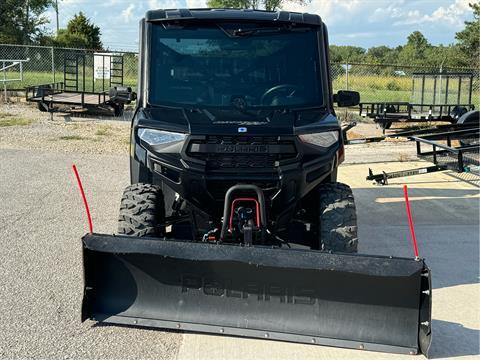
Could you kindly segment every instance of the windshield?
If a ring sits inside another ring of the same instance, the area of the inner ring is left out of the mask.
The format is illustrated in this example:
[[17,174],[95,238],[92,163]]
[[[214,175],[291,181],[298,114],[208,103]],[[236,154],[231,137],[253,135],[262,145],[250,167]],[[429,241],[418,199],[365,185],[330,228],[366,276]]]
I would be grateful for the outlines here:
[[154,24],[151,39],[151,62],[149,88],[149,103],[158,105],[208,107],[265,108],[280,107],[319,106],[323,105],[319,74],[317,38],[315,30],[310,28],[265,27],[265,24],[243,23],[245,24],[216,24],[178,27],[166,27],[161,24]]

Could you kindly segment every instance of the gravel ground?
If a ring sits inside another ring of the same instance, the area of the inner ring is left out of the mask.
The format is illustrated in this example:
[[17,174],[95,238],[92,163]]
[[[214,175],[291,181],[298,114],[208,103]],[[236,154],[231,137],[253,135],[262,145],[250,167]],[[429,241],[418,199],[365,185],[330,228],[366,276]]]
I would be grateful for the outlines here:
[[[237,359],[269,359],[273,358],[298,359],[379,358],[392,359],[398,356],[285,343],[191,334],[136,328],[98,325],[90,321],[80,324],[80,309],[82,293],[82,271],[80,238],[86,231],[86,221],[82,204],[71,169],[72,162],[77,164],[91,205],[95,232],[115,233],[121,191],[129,183],[128,160],[128,146],[129,122],[106,117],[101,120],[85,116],[66,118],[57,113],[53,119],[28,105],[0,105],[0,299],[0,358],[11,359],[39,358],[112,359]],[[434,337],[433,358],[478,357],[480,321],[475,307],[480,298],[478,283],[478,189],[472,188],[446,174],[429,174],[408,180],[412,187],[412,203],[418,229],[421,251],[426,254],[434,275]],[[389,187],[375,187],[364,181],[369,166],[379,170],[395,170],[422,165],[399,163],[415,157],[413,143],[349,145],[346,149],[346,163],[340,170],[340,177],[353,187],[358,203],[362,252],[409,256],[408,229],[404,222],[401,188],[402,180]],[[33,121],[28,126],[2,126],[2,114],[7,114]],[[379,134],[375,126],[362,124],[357,130],[368,136]]]
[[[22,104],[17,103],[0,106],[0,149],[18,149],[41,150],[65,153],[88,154],[127,154],[129,145],[129,130],[131,113],[125,113],[123,120],[104,115],[99,118],[98,114],[71,114],[55,113],[52,120],[49,113],[40,113],[34,104]],[[370,144],[349,145],[346,163],[373,163],[383,161],[406,161],[415,159],[415,149],[409,142],[394,140],[394,146],[389,142]],[[349,132],[354,138],[381,135],[381,130],[373,124],[360,123]],[[31,121],[30,125],[1,127],[3,113],[5,118],[13,116]]]
[[[128,154],[129,142],[129,131],[130,121],[125,121],[132,114],[125,113],[125,120],[120,120],[109,116],[94,117],[88,114],[71,114],[55,113],[52,121],[50,113],[41,113],[34,105],[16,104],[0,105],[0,148],[7,149],[19,149],[42,150],[66,153],[101,154]],[[20,126],[2,126],[2,118],[7,119],[12,117],[29,120],[32,124]]]
[[51,359],[66,358],[139,359],[172,359],[176,356],[182,337],[180,333],[112,326],[98,326],[93,322],[80,323],[80,313],[82,290],[82,271],[80,238],[87,230],[83,207],[71,168],[71,163],[76,163],[82,176],[91,207],[96,232],[115,233],[118,207],[122,190],[128,183],[128,157],[124,154],[120,156],[80,154],[67,154],[39,151],[0,149],[0,233],[0,307],[2,315],[0,326],[0,359],[24,359],[28,358]]

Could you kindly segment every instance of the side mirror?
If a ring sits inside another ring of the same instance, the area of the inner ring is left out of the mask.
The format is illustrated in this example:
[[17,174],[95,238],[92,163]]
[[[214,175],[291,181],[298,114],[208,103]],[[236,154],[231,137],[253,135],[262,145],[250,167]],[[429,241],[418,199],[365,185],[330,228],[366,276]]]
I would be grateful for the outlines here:
[[337,103],[339,107],[346,107],[355,106],[359,104],[360,102],[360,96],[359,92],[353,91],[344,90],[340,90],[337,94],[334,95],[333,100]]

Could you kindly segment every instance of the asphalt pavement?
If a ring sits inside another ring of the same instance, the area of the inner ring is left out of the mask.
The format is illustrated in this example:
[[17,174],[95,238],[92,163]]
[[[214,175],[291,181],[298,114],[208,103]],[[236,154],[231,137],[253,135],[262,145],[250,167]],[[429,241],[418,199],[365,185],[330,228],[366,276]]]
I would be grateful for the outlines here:
[[[281,342],[114,326],[99,325],[91,321],[80,323],[80,305],[82,294],[82,271],[80,238],[87,230],[86,219],[71,167],[73,163],[77,164],[91,207],[95,231],[115,233],[121,192],[129,182],[127,154],[115,155],[78,155],[26,150],[0,149],[0,353],[0,358],[151,359],[367,359],[396,359],[402,356]],[[478,358],[480,329],[479,242],[479,189],[447,173],[430,174],[393,181],[391,185],[383,187],[375,186],[364,180],[369,166],[379,170],[395,170],[419,164],[396,162],[381,163],[370,148],[371,164],[350,164],[340,167],[340,179],[353,187],[357,202],[360,238],[359,252],[400,256],[413,256],[403,201],[402,183],[408,184],[421,255],[425,257],[433,272],[433,342],[431,354],[432,358]]]

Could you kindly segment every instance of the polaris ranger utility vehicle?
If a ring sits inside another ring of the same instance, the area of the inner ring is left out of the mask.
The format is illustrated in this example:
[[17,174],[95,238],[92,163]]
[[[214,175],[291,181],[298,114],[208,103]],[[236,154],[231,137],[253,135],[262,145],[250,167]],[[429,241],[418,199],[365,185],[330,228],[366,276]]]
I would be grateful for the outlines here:
[[149,11],[140,24],[140,42],[138,104],[132,123],[131,138],[131,184],[125,191],[121,201],[118,235],[86,234],[83,239],[85,275],[85,288],[82,317],[108,322],[294,341],[383,351],[426,354],[430,343],[430,275],[424,260],[360,255],[356,254],[358,240],[354,199],[350,187],[336,182],[338,166],[344,159],[343,139],[333,106],[353,106],[359,103],[359,93],[341,91],[333,96],[329,65],[327,30],[318,15],[247,10],[181,9]]

